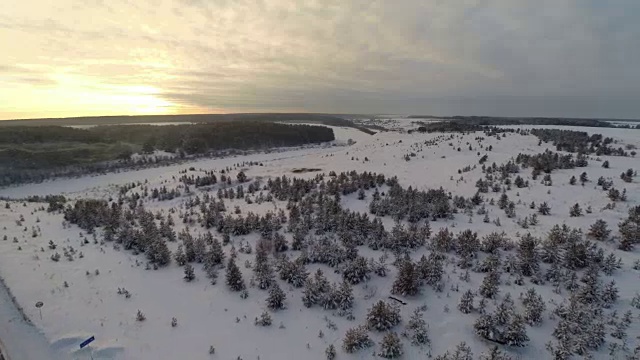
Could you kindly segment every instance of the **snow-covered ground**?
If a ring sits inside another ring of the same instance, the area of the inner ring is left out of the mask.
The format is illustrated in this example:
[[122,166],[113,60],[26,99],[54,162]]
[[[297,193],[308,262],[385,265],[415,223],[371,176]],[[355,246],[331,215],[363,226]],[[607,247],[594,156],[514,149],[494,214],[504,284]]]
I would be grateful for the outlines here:
[[6,360],[17,359],[63,359],[51,347],[43,333],[25,320],[16,306],[15,306],[7,289],[0,282],[0,354],[7,356],[11,354]]
[[[21,321],[7,294],[0,289],[0,338],[13,360],[54,358],[58,353],[61,359],[255,359],[325,359],[325,348],[334,343],[340,359],[372,358],[378,346],[349,355],[340,350],[346,329],[362,324],[373,302],[386,299],[398,271],[392,265],[386,278],[373,277],[370,281],[354,286],[354,321],[316,307],[308,309],[302,305],[301,292],[279,280],[287,295],[287,309],[272,313],[272,327],[256,327],[253,320],[264,311],[267,292],[249,287],[247,300],[225,288],[223,270],[217,284],[211,286],[200,265],[196,265],[196,281],[184,282],[182,269],[175,262],[158,270],[145,270],[145,256],[113,248],[112,244],[94,244],[93,237],[74,225],[63,224],[62,214],[44,211],[46,204],[10,201],[8,209],[0,203],[0,227],[7,240],[0,240],[0,274],[36,328]],[[202,159],[186,164],[70,179],[64,179],[0,189],[0,197],[23,198],[33,195],[63,194],[69,198],[117,198],[118,186],[134,182],[145,182],[149,188],[179,186],[180,171],[193,167],[187,174],[204,175],[204,171],[231,169],[234,174],[242,167],[250,179],[281,176],[311,178],[322,172],[370,171],[398,177],[401,186],[423,190],[441,187],[454,195],[473,196],[476,182],[482,176],[477,153],[488,154],[487,164],[503,164],[520,153],[535,154],[554,147],[550,144],[538,145],[538,138],[510,133],[500,140],[490,136],[482,141],[485,147],[492,145],[492,152],[477,148],[476,138],[480,133],[456,136],[431,147],[424,143],[450,135],[382,131],[372,136],[351,128],[334,128],[337,144],[350,146],[326,146],[216,159]],[[604,219],[617,234],[617,224],[627,216],[628,208],[640,204],[640,177],[624,184],[618,175],[629,168],[640,169],[640,160],[631,157],[591,156],[587,168],[553,171],[554,184],[550,188],[532,180],[529,169],[520,174],[531,187],[511,190],[508,196],[517,203],[517,217],[509,220],[497,206],[486,205],[490,218],[501,217],[502,227],[483,222],[481,215],[456,214],[454,219],[430,222],[433,232],[446,226],[455,233],[469,228],[481,235],[503,230],[511,240],[527,232],[543,238],[555,223],[587,230],[597,219]],[[401,308],[402,324],[395,330],[399,333],[414,309],[425,304],[431,347],[415,347],[404,341],[404,359],[423,359],[449,351],[464,340],[477,356],[491,345],[474,334],[473,324],[478,314],[463,314],[455,307],[466,289],[477,290],[485,275],[472,272],[468,282],[458,280],[463,271],[448,264],[444,291],[439,294],[426,286],[420,295],[404,299],[409,303]],[[549,320],[553,300],[558,303],[568,294],[554,294],[550,286],[534,286],[548,303],[542,326],[526,328],[531,341],[525,348],[506,349],[512,356],[535,359],[550,358],[545,349],[557,320]],[[612,242],[601,246],[622,259],[623,267],[613,276],[620,287],[619,314],[631,308],[636,319],[640,313],[629,305],[636,291],[639,272],[631,268],[639,252],[620,252]],[[624,145],[640,146],[640,132],[632,130],[560,127],[610,136]],[[604,209],[610,201],[594,181],[601,176],[612,179],[616,188],[626,188],[628,200],[612,209]],[[540,223],[525,230],[515,220],[534,213],[527,204],[548,201],[553,216],[538,216]],[[250,204],[238,199],[225,201],[230,212],[236,207],[261,214],[287,205],[282,202]],[[179,208],[188,197],[184,196],[168,201],[145,200],[145,208],[167,215],[171,208]],[[58,263],[51,260],[50,239],[60,248],[70,246],[83,253],[70,262],[63,257]],[[367,214],[371,191],[365,200],[358,200],[355,193],[342,198],[342,206]],[[501,285],[501,294],[510,292],[519,306],[518,296],[531,286]],[[247,282],[253,271],[244,267],[245,260],[254,261],[254,255],[239,253],[237,262]],[[330,267],[307,264],[310,274],[320,267],[331,282],[342,279]],[[629,349],[637,345],[639,319],[628,329]],[[569,217],[569,207],[575,203],[594,212],[578,217]],[[587,171],[590,181],[583,186],[569,184],[570,177]],[[189,226],[177,221],[176,233],[186,226],[194,235],[206,231],[197,225]],[[258,234],[236,237],[234,243],[258,241]],[[377,258],[383,253],[365,248],[359,250],[363,256]],[[83,350],[78,349],[80,342],[92,335],[97,340]],[[411,120],[398,120],[397,129],[411,128]],[[128,299],[116,292],[123,286],[133,295]],[[605,347],[595,354],[593,358],[609,358]],[[144,322],[135,321],[138,309],[147,316]],[[420,248],[412,256],[415,260],[429,251]],[[393,219],[384,218],[386,229],[391,230]],[[372,332],[371,336],[377,344],[383,334]],[[298,173],[292,171],[301,168],[321,170]],[[485,197],[498,200],[500,193],[489,193]],[[610,160],[610,169],[601,168],[603,160]],[[244,162],[256,162],[262,165],[235,166]],[[178,319],[178,327],[170,326],[172,316]],[[33,304],[43,301],[42,314]],[[210,345],[215,347],[215,354],[209,354]],[[458,172],[469,165],[470,171]]]

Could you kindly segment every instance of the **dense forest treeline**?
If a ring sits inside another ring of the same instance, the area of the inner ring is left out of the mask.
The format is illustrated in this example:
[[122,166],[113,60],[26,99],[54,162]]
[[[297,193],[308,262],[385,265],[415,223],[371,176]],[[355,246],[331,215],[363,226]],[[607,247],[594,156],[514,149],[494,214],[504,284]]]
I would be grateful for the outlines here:
[[277,147],[296,146],[331,141],[335,139],[333,130],[325,126],[305,125],[291,125],[265,121],[220,121],[214,123],[204,124],[155,126],[149,125],[106,126],[83,129],[56,126],[34,127],[0,127],[0,186],[21,182],[42,180],[53,174],[79,174],[98,171],[111,171],[115,162],[119,164],[118,168],[136,164],[131,161],[131,155],[136,152],[151,153],[155,150],[161,150],[176,154],[177,159],[190,155],[200,156],[230,149],[243,150],[257,150]]
[[53,143],[83,143],[87,144],[124,142],[141,146],[152,142],[154,147],[171,152],[182,149],[189,153],[203,152],[209,149],[244,148],[300,145],[308,143],[328,141],[334,140],[333,131],[327,127],[304,125],[289,125],[270,122],[246,121],[225,121],[210,124],[175,125],[159,126],[146,125],[110,126],[101,126],[85,129],[56,126],[30,127],[0,127],[0,146],[5,147],[15,144],[19,145]]
[[333,132],[330,128],[321,126],[299,125],[288,125],[270,122],[248,121],[238,122],[229,121],[207,124],[156,126],[145,125],[113,126],[96,127],[88,130],[97,133],[107,142],[123,141],[144,146],[146,150],[157,149],[172,152],[182,150],[189,154],[203,153],[210,150],[218,150],[231,148],[240,149],[264,148],[286,146],[297,146],[312,143],[331,141],[335,139]]
[[437,127],[440,122],[463,125],[478,126],[495,125],[493,126],[506,125],[549,125],[572,126],[595,127],[618,127],[639,128],[640,124],[636,125],[616,125],[606,120],[596,119],[564,118],[542,118],[538,117],[526,118],[488,117],[482,116],[465,116],[443,117],[435,117],[414,115],[407,118],[416,119],[435,118],[443,121],[425,125],[428,127],[433,126]]

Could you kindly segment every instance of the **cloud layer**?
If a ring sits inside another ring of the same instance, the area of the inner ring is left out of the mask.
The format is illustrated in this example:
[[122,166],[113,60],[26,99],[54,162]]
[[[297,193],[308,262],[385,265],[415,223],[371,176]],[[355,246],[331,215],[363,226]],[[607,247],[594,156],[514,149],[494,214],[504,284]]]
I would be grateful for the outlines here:
[[168,112],[299,111],[354,113],[403,113],[607,117],[640,117],[640,106],[636,100],[640,92],[640,1],[616,0],[606,2],[591,0],[474,0],[461,2],[432,0],[376,1],[354,0],[144,0],[60,0],[53,2],[26,0],[0,9],[0,112],[0,118]]

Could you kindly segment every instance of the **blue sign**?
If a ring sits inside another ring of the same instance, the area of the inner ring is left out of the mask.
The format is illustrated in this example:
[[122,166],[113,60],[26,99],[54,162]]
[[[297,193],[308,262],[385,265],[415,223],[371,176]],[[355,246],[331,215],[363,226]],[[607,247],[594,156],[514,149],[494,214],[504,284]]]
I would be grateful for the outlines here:
[[91,337],[87,339],[80,344],[80,349],[81,349],[87,346],[87,345],[95,340],[95,338],[96,337],[92,336]]

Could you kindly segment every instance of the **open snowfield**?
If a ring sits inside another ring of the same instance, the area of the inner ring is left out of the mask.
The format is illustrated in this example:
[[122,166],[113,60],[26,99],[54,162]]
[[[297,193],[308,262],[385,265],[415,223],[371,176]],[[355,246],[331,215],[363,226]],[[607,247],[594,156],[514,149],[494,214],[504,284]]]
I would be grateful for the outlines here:
[[[34,326],[26,325],[4,291],[0,290],[0,338],[12,360],[51,359],[124,359],[131,360],[164,359],[326,359],[325,349],[333,343],[339,359],[360,359],[377,357],[384,332],[369,331],[375,345],[349,355],[341,345],[347,329],[366,323],[367,312],[378,299],[387,301],[398,272],[390,251],[386,278],[372,273],[370,280],[354,285],[353,319],[338,315],[336,311],[302,305],[302,288],[295,288],[275,275],[287,297],[285,310],[270,311],[274,323],[269,327],[255,326],[254,321],[266,308],[267,291],[250,285],[254,270],[245,266],[245,261],[254,262],[255,254],[237,253],[237,262],[247,286],[248,299],[227,289],[223,267],[214,286],[206,276],[201,264],[193,263],[196,279],[186,283],[183,270],[175,261],[156,270],[146,268],[147,258],[103,241],[100,228],[94,235],[66,222],[60,212],[46,212],[47,204],[18,201],[1,202],[0,210],[0,252],[0,275]],[[556,149],[550,142],[539,145],[536,136],[508,133],[501,140],[481,134],[426,134],[391,131],[369,135],[352,128],[335,128],[336,144],[218,159],[201,159],[185,164],[24,185],[0,189],[0,196],[18,200],[34,195],[62,194],[72,201],[83,198],[118,199],[119,185],[143,183],[127,193],[162,187],[184,189],[179,179],[185,169],[187,175],[206,176],[205,171],[233,174],[233,189],[237,187],[234,175],[242,169],[250,181],[260,178],[262,183],[283,175],[307,179],[331,172],[373,172],[397,177],[400,186],[422,190],[442,188],[453,195],[472,197],[476,192],[476,181],[484,176],[477,155],[488,155],[487,165],[505,163],[520,153],[535,154]],[[491,222],[485,223],[482,215],[460,211],[451,218],[428,221],[433,234],[446,227],[455,234],[470,228],[481,237],[497,231],[516,242],[525,232],[543,239],[555,224],[581,229],[585,234],[597,219],[606,220],[614,238],[618,237],[618,223],[627,217],[629,208],[640,205],[640,177],[626,183],[619,176],[629,168],[640,170],[640,157],[590,156],[587,167],[552,171],[553,186],[546,186],[531,178],[531,169],[522,169],[519,174],[530,186],[508,190],[509,199],[515,202],[516,217],[510,218],[496,205],[488,205],[490,198],[497,202],[501,192],[482,193]],[[400,335],[415,308],[423,306],[431,345],[415,346],[401,336],[405,359],[428,359],[452,350],[463,340],[477,357],[495,343],[482,339],[473,331],[479,312],[463,313],[456,308],[465,290],[477,291],[486,275],[469,269],[469,281],[459,279],[466,271],[457,267],[455,261],[446,261],[442,293],[423,285],[419,296],[397,296],[407,303],[399,307],[402,320],[393,330]],[[619,318],[630,309],[634,318],[627,331],[625,348],[610,353],[609,344],[623,342],[610,336],[611,326],[607,327],[606,344],[591,353],[594,358],[626,359],[640,343],[640,311],[630,304],[639,287],[640,271],[632,269],[640,250],[620,251],[615,241],[598,243],[606,254],[614,253],[623,263],[611,276],[600,274],[604,284],[615,278],[620,297],[609,311],[616,310]],[[513,358],[547,359],[552,357],[545,349],[559,320],[550,316],[556,305],[569,297],[569,291],[554,293],[552,284],[535,285],[526,277],[522,286],[516,285],[514,276],[503,273],[498,298],[488,300],[487,309],[492,311],[509,292],[519,313],[523,308],[519,296],[533,286],[547,303],[541,325],[525,327],[530,340],[525,347],[500,347]],[[142,199],[145,208],[165,217],[173,212],[176,234],[187,228],[193,236],[210,231],[216,239],[222,236],[213,228],[208,230],[197,223],[184,225],[179,215],[187,201],[208,192],[214,198],[222,183],[197,189],[171,200]],[[286,200],[249,204],[243,199],[224,199],[229,215],[237,205],[243,215],[250,211],[260,215],[286,208]],[[640,130],[561,127],[612,137],[622,145],[640,146]],[[613,182],[615,189],[626,189],[627,200],[605,209],[611,201],[595,181],[601,176]],[[356,192],[341,197],[342,207],[367,214],[374,189],[369,189],[364,200],[358,200]],[[538,224],[523,228],[517,221],[536,213],[528,204],[547,202],[551,209],[550,216],[538,216]],[[342,275],[325,265],[306,264],[310,277],[320,268],[330,282],[342,283]],[[236,250],[246,241],[253,246],[261,236],[256,232],[230,238]],[[360,246],[359,255],[377,259],[386,252]],[[71,245],[76,253],[52,262],[51,255]],[[424,245],[409,254],[414,261],[431,251]],[[570,186],[569,177],[579,177],[585,171],[590,181]],[[569,208],[577,202],[583,210],[582,216],[569,217]],[[381,219],[388,232],[394,227],[394,220],[388,215]],[[78,344],[92,335],[96,340],[81,351]],[[147,317],[143,322],[135,319],[139,309]],[[130,298],[117,293],[118,288],[127,288]],[[407,128],[410,120],[398,123],[396,129]],[[180,241],[167,244],[173,253]],[[291,242],[285,223],[281,232]],[[601,167],[604,160],[610,161],[610,169]],[[294,259],[301,251],[288,251]],[[484,135],[481,149],[476,138]],[[232,245],[225,245],[225,253],[229,255]],[[34,307],[37,301],[43,301],[42,309]],[[172,317],[177,318],[177,326],[171,327]],[[49,248],[50,239],[58,249]],[[499,217],[500,227],[492,222]],[[458,172],[469,165],[470,171]],[[584,213],[589,206],[593,213]]]

